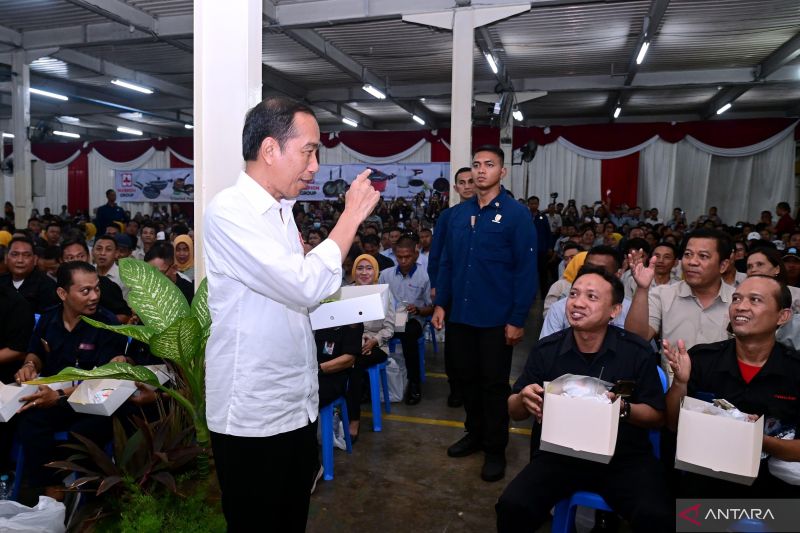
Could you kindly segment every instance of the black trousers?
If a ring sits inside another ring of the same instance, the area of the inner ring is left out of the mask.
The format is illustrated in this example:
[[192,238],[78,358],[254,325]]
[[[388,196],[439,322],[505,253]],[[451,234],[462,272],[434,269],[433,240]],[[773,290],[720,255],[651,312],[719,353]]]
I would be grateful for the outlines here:
[[387,360],[387,354],[381,349],[375,346],[370,353],[366,355],[360,354],[357,356],[354,367],[351,374],[346,396],[349,421],[355,421],[360,420],[361,406],[361,399],[364,388],[369,385],[367,368]]
[[669,497],[662,466],[652,454],[642,453],[613,458],[608,465],[547,452],[537,451],[532,460],[508,485],[496,504],[498,533],[536,531],[549,517],[551,508],[559,501],[580,490],[595,492],[601,495],[612,509],[628,520],[634,532],[675,532],[675,502]]
[[461,387],[458,381],[456,373],[455,352],[452,346],[452,335],[449,320],[450,309],[446,306],[445,311],[444,352],[444,357],[445,371],[450,389],[450,394],[461,394]]
[[[15,416],[18,420],[18,436],[24,452],[24,476],[29,486],[37,488],[59,484],[66,474],[44,466],[48,462],[65,459],[74,452],[59,447],[54,438],[55,433],[65,431],[79,434],[90,439],[102,449],[111,439],[113,434],[111,417],[82,414],[76,412],[64,402],[59,402],[52,408],[32,408]],[[70,435],[70,442],[77,443],[79,442]]]
[[318,375],[319,391],[318,395],[319,399],[319,407],[321,408],[328,405],[338,398],[345,395],[347,388],[350,375],[350,368],[336,373],[325,373],[321,370],[318,371]]
[[505,344],[505,327],[480,328],[452,322],[448,325],[452,346],[455,353],[454,358],[457,378],[463,389],[463,396],[466,415],[465,428],[467,432],[483,440],[484,450],[489,453],[503,453],[508,443],[508,430],[509,418],[507,400],[510,393],[509,379],[513,347]]
[[211,432],[211,440],[217,473],[222,493],[222,507],[230,533],[247,532],[255,530],[270,532],[304,532],[306,526],[312,481],[318,464],[316,430],[317,422],[296,430],[268,437],[240,437]]
[[408,382],[419,384],[421,379],[420,368],[419,339],[422,335],[422,326],[418,320],[409,317],[405,327],[405,331],[396,333],[394,336],[400,340],[407,371]]
[[537,267],[541,297],[543,301],[551,285],[548,264],[548,257],[546,253],[539,253],[537,256]]

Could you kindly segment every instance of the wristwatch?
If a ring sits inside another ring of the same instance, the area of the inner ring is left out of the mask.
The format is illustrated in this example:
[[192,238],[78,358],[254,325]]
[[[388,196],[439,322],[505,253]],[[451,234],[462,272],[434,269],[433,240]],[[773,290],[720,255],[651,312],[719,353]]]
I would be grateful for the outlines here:
[[626,399],[621,398],[620,401],[621,402],[619,416],[620,419],[624,419],[629,418],[630,414],[631,407],[630,403],[625,400]]
[[63,401],[67,399],[67,397],[63,389],[56,389],[56,391],[58,394],[58,399],[59,401]]

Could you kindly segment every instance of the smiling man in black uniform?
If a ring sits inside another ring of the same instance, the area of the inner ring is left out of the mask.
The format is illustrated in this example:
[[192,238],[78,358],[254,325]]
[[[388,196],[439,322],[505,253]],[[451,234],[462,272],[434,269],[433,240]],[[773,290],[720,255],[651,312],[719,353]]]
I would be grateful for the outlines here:
[[[539,424],[533,424],[531,461],[506,488],[496,506],[499,533],[534,531],[549,518],[551,508],[559,501],[580,490],[595,492],[601,495],[613,510],[629,520],[633,530],[639,532],[674,531],[674,504],[669,499],[662,467],[654,455],[647,430],[660,427],[664,421],[664,396],[651,348],[642,338],[608,324],[610,320],[621,312],[624,289],[620,280],[603,269],[589,266],[581,269],[571,288],[567,305],[567,314],[571,327],[544,338],[532,349],[522,374],[515,384],[508,402],[510,416],[516,420],[527,419],[532,413],[540,424],[543,415],[543,382],[553,380],[565,374],[599,377],[607,381],[630,380],[636,382],[631,396],[621,402],[619,427],[615,452],[609,464],[601,463],[538,450],[541,431]],[[574,424],[572,420],[559,420],[563,424]]]
[[775,330],[791,318],[791,296],[786,286],[770,276],[753,275],[743,281],[733,294],[729,310],[730,322],[735,338],[727,341],[698,345],[688,350],[681,339],[675,347],[664,341],[665,353],[674,372],[674,379],[667,395],[667,426],[675,432],[682,398],[687,395],[705,400],[726,399],[744,413],[765,416],[762,458],[758,476],[751,487],[687,472],[681,479],[681,495],[688,497],[795,498],[800,495],[800,487],[786,483],[771,474],[767,460],[769,456],[788,461],[800,461],[800,439],[771,437],[775,433],[795,433],[800,422],[800,355],[795,351],[775,341]]

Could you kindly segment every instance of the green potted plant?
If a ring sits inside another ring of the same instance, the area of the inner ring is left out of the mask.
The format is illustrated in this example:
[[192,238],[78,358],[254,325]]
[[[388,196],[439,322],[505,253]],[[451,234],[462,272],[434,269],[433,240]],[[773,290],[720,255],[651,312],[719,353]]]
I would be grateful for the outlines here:
[[[84,321],[96,327],[113,331],[148,344],[153,354],[172,363],[179,373],[184,386],[179,390],[161,385],[153,372],[146,368],[125,363],[110,363],[88,371],[68,366],[56,375],[32,380],[30,384],[43,384],[67,381],[110,378],[137,381],[153,386],[167,394],[187,412],[194,426],[196,442],[203,450],[208,450],[210,438],[206,420],[205,405],[204,371],[205,348],[210,332],[211,319],[207,303],[207,280],[202,281],[190,306],[175,284],[154,267],[140,260],[126,258],[119,261],[121,279],[129,289],[128,302],[141,321],[141,325],[110,325],[82,316]],[[208,454],[203,452],[198,458],[198,468],[205,476],[208,472]]]

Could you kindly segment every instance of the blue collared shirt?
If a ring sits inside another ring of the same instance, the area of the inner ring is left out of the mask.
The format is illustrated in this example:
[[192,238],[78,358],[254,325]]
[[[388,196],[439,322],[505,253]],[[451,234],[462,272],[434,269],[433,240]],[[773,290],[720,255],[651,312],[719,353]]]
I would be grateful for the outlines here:
[[[430,282],[426,270],[417,262],[406,276],[403,275],[399,267],[389,268],[381,271],[379,278],[379,284],[388,284],[397,307],[403,303],[412,304],[418,307],[427,307],[432,305],[430,294]],[[414,318],[421,322],[424,320],[418,315],[412,315],[411,318]]]
[[454,211],[450,208],[446,208],[440,215],[435,226],[431,245],[428,256],[427,270],[432,288],[436,288],[436,283],[438,279],[439,265],[446,238],[450,215]]
[[444,307],[451,304],[450,321],[478,327],[494,327],[509,324],[523,328],[538,288],[537,255],[537,236],[529,210],[510,197],[502,186],[499,195],[480,209],[477,196],[449,209],[450,215],[436,283],[436,305]]

